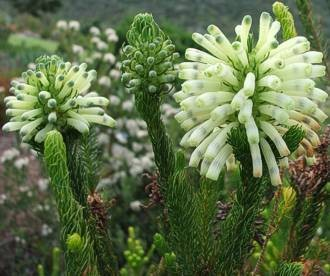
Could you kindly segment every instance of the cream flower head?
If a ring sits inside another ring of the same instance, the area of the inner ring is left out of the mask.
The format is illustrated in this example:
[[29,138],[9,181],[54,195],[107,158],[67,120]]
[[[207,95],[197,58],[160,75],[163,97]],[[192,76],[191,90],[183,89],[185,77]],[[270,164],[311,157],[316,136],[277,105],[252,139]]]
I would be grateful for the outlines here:
[[280,22],[272,20],[270,15],[265,12],[260,15],[259,37],[255,45],[250,30],[253,19],[248,15],[243,18],[242,23],[235,28],[238,39],[231,43],[219,28],[213,25],[208,26],[208,34],[193,33],[192,38],[197,44],[204,48],[207,52],[195,49],[187,49],[185,57],[191,62],[184,62],[179,65],[179,77],[185,80],[182,86],[182,90],[174,94],[176,101],[180,103],[181,111],[175,116],[183,129],[187,131],[181,142],[182,146],[195,148],[190,159],[190,166],[196,167],[200,166],[201,174],[216,181],[225,163],[229,167],[235,162],[232,148],[227,142],[227,135],[231,129],[244,124],[250,148],[253,166],[253,177],[262,177],[262,153],[268,168],[272,184],[276,185],[281,183],[279,171],[275,156],[267,139],[273,142],[283,161],[291,154],[283,138],[283,134],[292,126],[299,125],[305,132],[305,136],[298,149],[298,153],[313,154],[313,150],[320,142],[318,136],[315,132],[321,127],[318,122],[322,122],[327,118],[326,114],[319,109],[317,103],[325,101],[327,97],[327,92],[315,87],[314,79],[325,75],[325,66],[316,64],[322,62],[322,53],[310,50],[310,44],[306,38],[300,36],[289,39],[280,44],[275,37],[280,29]]
[[105,113],[104,108],[110,101],[94,92],[87,93],[90,87],[92,81],[96,79],[96,70],[86,71],[88,64],[73,65],[69,62],[63,62],[58,56],[43,56],[37,60],[36,70],[28,70],[22,74],[23,81],[13,81],[11,91],[16,96],[9,96],[5,98],[7,116],[11,117],[10,121],[3,126],[3,131],[19,131],[24,142],[30,142],[43,143],[47,133],[53,129],[57,129],[62,132],[71,128],[75,129],[81,133],[87,133],[91,124],[95,123],[111,127],[115,126],[115,121]]

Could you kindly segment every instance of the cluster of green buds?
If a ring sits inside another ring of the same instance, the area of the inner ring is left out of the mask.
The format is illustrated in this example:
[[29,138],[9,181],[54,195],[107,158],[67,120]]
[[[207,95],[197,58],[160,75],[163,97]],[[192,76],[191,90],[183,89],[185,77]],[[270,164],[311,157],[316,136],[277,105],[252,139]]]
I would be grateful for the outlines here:
[[299,154],[313,155],[313,149],[319,145],[320,141],[316,132],[320,127],[319,122],[323,122],[328,116],[318,108],[318,102],[325,102],[328,93],[316,87],[314,79],[325,75],[325,66],[316,64],[322,62],[322,53],[310,50],[310,42],[304,37],[298,36],[279,43],[275,37],[282,27],[279,22],[273,20],[269,13],[263,12],[260,18],[259,37],[255,44],[251,32],[252,18],[248,15],[243,18],[242,23],[234,28],[238,38],[232,44],[218,27],[211,25],[207,28],[208,34],[203,35],[198,33],[191,35],[194,41],[209,52],[191,48],[186,50],[186,58],[191,62],[184,62],[179,65],[179,78],[185,80],[182,86],[182,90],[174,94],[175,100],[180,103],[181,110],[175,117],[186,132],[181,142],[182,146],[195,148],[190,159],[190,166],[196,167],[200,166],[201,174],[216,181],[226,163],[229,168],[235,160],[232,147],[227,142],[227,134],[234,128],[240,125],[245,127],[252,159],[254,177],[261,177],[263,172],[262,154],[267,166],[272,184],[277,185],[281,183],[281,179],[276,159],[270,141],[274,144],[281,158],[283,163],[287,165],[287,158],[291,153],[282,136],[293,126],[299,126],[305,131],[305,136],[298,149]]
[[36,60],[36,70],[28,70],[22,74],[22,81],[12,81],[10,91],[15,96],[9,96],[5,98],[6,109],[6,114],[11,117],[10,121],[3,126],[3,131],[19,131],[24,142],[31,142],[42,143],[49,131],[56,129],[62,132],[69,128],[73,128],[81,133],[88,133],[91,124],[98,124],[113,127],[115,126],[115,120],[105,113],[104,109],[109,103],[108,99],[100,96],[95,92],[88,92],[92,82],[96,77],[96,70],[86,71],[88,64],[74,65],[69,62],[63,62],[58,56],[42,56]]
[[175,52],[175,48],[170,39],[166,36],[155,22],[151,14],[138,14],[134,19],[133,23],[127,34],[127,40],[128,44],[123,49],[124,59],[122,63],[122,68],[123,74],[121,79],[130,92],[134,93],[142,91],[147,91],[153,94],[158,93],[158,94],[167,92],[171,89],[172,85],[176,78],[176,73],[174,69],[174,62],[179,56],[179,54]]
[[71,235],[68,235],[66,242],[67,248],[72,252],[76,252],[82,249],[83,245],[83,242],[81,236],[77,233],[75,233]]
[[281,207],[282,213],[286,214],[287,213],[291,211],[294,206],[296,201],[296,194],[295,190],[291,187],[283,187],[282,190],[282,198]]
[[[132,273],[140,271],[143,268],[144,264],[148,262],[153,251],[153,247],[146,253],[141,243],[141,240],[137,239],[135,233],[134,227],[129,227],[128,229],[127,250],[124,251],[124,255],[127,262],[127,263],[126,267],[122,268],[120,272],[122,276],[123,275],[132,275]],[[138,274],[133,274],[136,275]]]

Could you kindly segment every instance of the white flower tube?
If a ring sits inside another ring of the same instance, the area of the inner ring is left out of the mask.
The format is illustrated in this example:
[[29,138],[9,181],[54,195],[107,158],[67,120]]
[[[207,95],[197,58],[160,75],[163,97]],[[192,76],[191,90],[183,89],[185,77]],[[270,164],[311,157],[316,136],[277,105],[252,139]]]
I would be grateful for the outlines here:
[[244,15],[242,22],[240,32],[240,36],[242,45],[245,51],[249,50],[248,49],[248,39],[249,33],[251,28],[252,20],[251,16],[247,15],[245,17]]
[[215,158],[215,157],[219,151],[223,146],[226,142],[227,136],[229,132],[233,127],[237,126],[237,124],[233,123],[229,124],[229,125],[222,129],[208,146],[205,153],[204,158],[205,159],[211,160]]
[[202,160],[206,150],[209,145],[219,133],[220,131],[220,129],[216,129],[197,147],[196,148],[191,155],[189,163],[189,166],[194,167],[198,167],[199,164],[201,160]]
[[245,123],[245,127],[248,140],[250,144],[255,144],[259,143],[259,133],[258,128],[253,118],[254,117],[250,117],[250,119]]
[[289,156],[290,152],[285,142],[282,137],[278,132],[275,127],[274,127],[269,123],[264,121],[260,121],[260,126],[261,128],[268,137],[272,140],[276,147],[281,157]]
[[259,38],[256,47],[256,49],[258,49],[263,46],[267,39],[267,37],[272,19],[269,13],[265,12],[263,12],[260,17],[259,26]]
[[233,150],[232,150],[231,146],[227,144],[222,148],[218,154],[214,159],[210,165],[205,176],[213,180],[217,180],[221,171],[222,167],[225,165],[226,161],[230,155],[231,155]]
[[262,160],[260,151],[259,144],[253,143],[249,143],[251,153],[253,169],[253,176],[258,178],[262,176]]
[[242,108],[241,108],[239,112],[238,117],[239,122],[243,124],[247,123],[247,122],[250,118],[252,116],[252,112],[253,104],[251,100],[247,100],[244,104]]
[[282,184],[282,183],[278,167],[275,157],[267,141],[263,138],[261,138],[260,141],[261,149],[267,165],[271,181],[272,185],[276,186]]

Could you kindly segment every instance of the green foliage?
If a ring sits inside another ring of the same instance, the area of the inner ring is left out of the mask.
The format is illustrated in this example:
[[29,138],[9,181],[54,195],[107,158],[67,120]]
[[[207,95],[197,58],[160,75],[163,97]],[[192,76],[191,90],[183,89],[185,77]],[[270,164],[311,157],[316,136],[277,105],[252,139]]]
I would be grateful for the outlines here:
[[278,271],[275,274],[275,276],[299,276],[301,275],[303,270],[303,266],[302,264],[297,262],[292,262],[294,263],[282,263],[279,267]]
[[284,40],[290,39],[291,38],[297,36],[296,27],[295,29],[294,19],[288,7],[283,4],[284,3],[279,2],[275,2],[273,5],[273,13],[274,13],[277,20],[281,23],[282,31],[282,36]]
[[305,136],[305,132],[303,130],[300,126],[293,126],[289,128],[289,129],[283,136],[283,140],[284,140],[288,148],[291,153],[295,152],[299,145],[299,144],[304,137]]
[[31,49],[36,48],[52,53],[56,51],[58,46],[58,44],[56,41],[44,39],[39,38],[31,37],[21,34],[11,34],[8,39],[8,44],[11,46],[23,48],[25,47]]
[[77,252],[72,252],[69,250],[65,250],[65,258],[67,273],[74,275],[78,275],[87,270],[95,271],[94,263],[96,263],[95,256],[91,242],[91,238],[88,233],[87,226],[84,222],[83,209],[74,198],[70,186],[69,172],[67,166],[66,148],[61,134],[57,131],[51,131],[47,136],[44,145],[44,153],[47,169],[51,179],[51,184],[57,205],[62,227],[61,232],[61,238],[64,248],[66,248],[65,242],[68,236],[77,233],[81,236],[84,244],[81,251]]
[[43,13],[48,12],[54,12],[59,8],[61,7],[61,0],[11,0],[10,2],[13,6],[16,9],[20,12],[25,12],[29,13],[34,16],[41,16]]
[[[78,275],[84,272],[95,273],[95,275],[108,275],[116,272],[116,263],[111,251],[112,249],[107,230],[100,226],[99,218],[90,213],[87,218],[83,208],[74,197],[72,192],[67,164],[66,149],[62,136],[58,131],[51,131],[47,136],[45,143],[45,147],[44,154],[47,167],[51,180],[52,187],[57,204],[60,217],[60,221],[62,225],[61,238],[65,251],[65,257],[67,272],[73,275]],[[66,244],[67,238],[73,234],[80,235],[82,244],[81,250],[75,251],[70,250]],[[95,265],[99,266],[97,271]]]
[[[177,168],[172,178],[168,184],[165,195],[165,200],[169,221],[169,226],[168,243],[177,256],[178,262],[180,266],[180,272],[186,275],[192,275],[197,272],[196,269],[199,264],[197,260],[198,256],[199,248],[196,243],[197,239],[197,235],[196,231],[197,223],[195,214],[198,212],[194,192],[195,188],[194,183],[198,177],[196,170],[181,168]],[[183,154],[179,152],[177,155]]]
[[[215,272],[215,263],[217,259],[215,248],[214,231],[213,227],[216,210],[216,203],[219,197],[219,192],[222,190],[218,187],[223,183],[223,178],[216,182],[201,177],[195,169],[185,167],[184,157],[182,152],[178,152],[176,156],[176,164],[175,173],[169,182],[165,194],[165,204],[167,209],[169,233],[166,240],[170,249],[174,251],[179,267],[178,273],[185,275],[198,275],[209,272]],[[162,244],[162,247],[167,248],[167,244],[159,237],[158,244]]]
[[68,165],[72,190],[77,201],[83,206],[87,205],[87,197],[90,192],[94,191],[95,186],[98,182],[99,178],[100,164],[100,149],[99,149],[96,137],[95,129],[91,129],[89,135],[83,135],[83,136],[78,133],[73,131],[64,136],[67,147]]
[[323,207],[324,195],[317,192],[312,195],[304,199],[300,197],[297,203],[295,208],[293,218],[294,216],[292,227],[291,227],[289,240],[287,246],[286,259],[290,261],[295,261],[299,259],[303,254],[305,254],[312,239],[315,235],[320,217]]
[[[256,230],[254,226],[254,223],[263,206],[263,200],[269,185],[269,180],[268,173],[265,168],[261,178],[254,178],[252,174],[252,164],[250,151],[248,142],[244,128],[240,127],[234,129],[229,133],[227,141],[233,147],[233,151],[237,160],[241,163],[240,169],[242,182],[238,188],[233,206],[227,218],[222,224],[220,230],[221,236],[218,247],[219,255],[218,267],[222,274],[226,275],[230,275],[243,267],[245,261],[251,252],[252,242]],[[294,151],[298,146],[304,134],[300,128],[296,127],[291,127],[283,137],[290,151]]]
[[219,257],[217,265],[220,272],[224,275],[232,275],[243,267],[245,261],[251,252],[253,238],[256,230],[254,226],[255,221],[262,208],[262,204],[266,189],[270,185],[268,177],[264,176],[261,178],[253,178],[251,174],[251,170],[247,169],[242,164],[241,175],[243,182],[238,188],[234,202],[234,204],[226,220],[221,224],[220,231],[221,234],[218,246]]

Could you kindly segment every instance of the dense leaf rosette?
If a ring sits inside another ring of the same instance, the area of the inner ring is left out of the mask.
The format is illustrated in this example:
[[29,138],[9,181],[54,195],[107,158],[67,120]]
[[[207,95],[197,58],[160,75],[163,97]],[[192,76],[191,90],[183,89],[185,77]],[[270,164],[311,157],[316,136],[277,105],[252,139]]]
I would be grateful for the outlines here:
[[250,31],[252,20],[250,16],[245,16],[242,21],[235,29],[238,39],[231,43],[217,26],[212,25],[208,26],[208,34],[202,35],[195,32],[192,37],[195,42],[208,51],[208,53],[197,49],[186,49],[186,58],[191,62],[184,62],[179,65],[179,77],[185,80],[182,86],[182,90],[173,95],[180,104],[182,110],[175,116],[177,120],[187,132],[182,139],[181,144],[186,147],[195,147],[190,159],[190,166],[196,167],[200,166],[201,174],[211,179],[217,179],[224,165],[230,166],[235,162],[231,147],[227,142],[227,134],[235,127],[241,124],[245,126],[253,163],[253,176],[262,177],[262,154],[268,168],[271,180],[274,185],[282,183],[272,145],[273,142],[283,162],[291,154],[282,136],[291,126],[300,125],[305,132],[305,136],[298,149],[298,153],[305,153],[309,156],[313,155],[313,150],[320,142],[316,132],[320,127],[319,123],[327,118],[326,114],[319,109],[317,103],[325,101],[328,94],[315,86],[314,79],[325,75],[325,66],[316,64],[322,62],[322,53],[310,50],[310,44],[306,38],[300,36],[289,39],[280,44],[275,38],[280,29],[280,22],[272,20],[271,16],[264,12],[260,16],[259,37],[255,45]]
[[31,142],[42,143],[49,131],[56,129],[62,132],[71,128],[75,129],[81,133],[87,133],[92,123],[113,127],[115,123],[114,119],[105,114],[104,107],[108,105],[109,100],[100,96],[95,92],[87,93],[92,81],[96,78],[96,70],[86,71],[88,64],[73,65],[69,62],[63,62],[58,56],[41,56],[37,61],[36,70],[28,70],[22,74],[22,81],[13,81],[10,91],[16,96],[9,96],[4,99],[7,107],[6,114],[11,117],[10,121],[3,126],[3,131],[19,131],[21,137],[24,142]]

